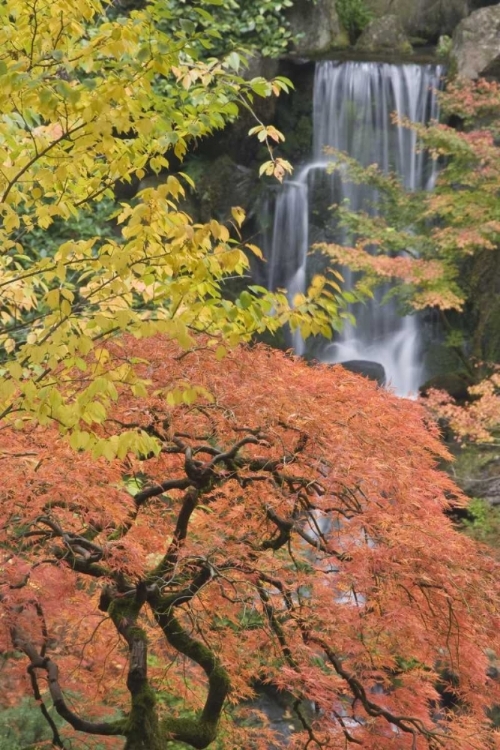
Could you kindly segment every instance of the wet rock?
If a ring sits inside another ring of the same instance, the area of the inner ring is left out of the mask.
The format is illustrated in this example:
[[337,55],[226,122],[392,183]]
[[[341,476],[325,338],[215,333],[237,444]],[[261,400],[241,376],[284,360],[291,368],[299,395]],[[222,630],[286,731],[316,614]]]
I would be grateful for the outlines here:
[[459,446],[453,451],[455,455],[455,461],[451,468],[453,477],[461,489],[471,498],[480,498],[495,506],[500,506],[500,453],[497,446],[493,444],[475,444]]
[[471,379],[464,374],[453,372],[451,373],[439,374],[432,377],[421,386],[419,390],[421,395],[425,396],[431,389],[443,391],[447,393],[456,401],[460,404],[465,403],[470,400],[470,396],[468,392],[468,388],[472,383]]
[[377,382],[381,387],[386,383],[386,374],[383,366],[377,362],[366,360],[351,360],[339,363],[337,363],[351,372],[362,375]]
[[365,0],[365,5],[372,13],[374,18],[379,19],[383,16],[394,15],[398,18],[406,34],[410,37],[417,37],[429,42],[435,43],[441,34],[451,35],[458,23],[467,16],[470,10],[468,0]]
[[453,35],[451,56],[455,63],[458,75],[468,78],[475,79],[481,75],[500,76],[500,5],[479,9],[460,22]]
[[274,78],[279,72],[279,60],[263,56],[254,50],[250,55],[247,56],[247,67],[244,67],[240,72],[241,76],[246,80],[250,80],[257,77],[263,77],[267,79]]

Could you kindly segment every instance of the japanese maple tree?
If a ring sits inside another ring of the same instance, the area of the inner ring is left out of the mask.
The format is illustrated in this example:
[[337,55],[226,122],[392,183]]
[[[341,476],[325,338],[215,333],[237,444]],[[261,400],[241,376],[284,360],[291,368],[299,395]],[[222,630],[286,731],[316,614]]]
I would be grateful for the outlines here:
[[369,184],[378,190],[381,212],[375,217],[368,212],[351,213],[348,205],[337,207],[337,217],[349,229],[352,242],[350,247],[324,243],[320,249],[338,262],[362,274],[365,281],[374,285],[393,280],[392,294],[399,294],[405,310],[439,309],[448,343],[472,385],[471,398],[475,401],[465,409],[442,394],[433,396],[429,403],[439,416],[447,420],[458,435],[477,440],[488,440],[500,423],[500,401],[497,370],[499,346],[498,324],[499,296],[500,211],[498,197],[500,186],[500,150],[499,141],[500,87],[497,82],[484,80],[472,81],[456,79],[438,94],[444,118],[450,123],[432,122],[425,126],[405,121],[401,124],[416,131],[420,148],[427,149],[439,166],[435,187],[431,192],[407,193],[394,175],[386,175],[375,165],[364,168],[344,155],[336,154],[332,170],[342,163],[354,180]]
[[[273,740],[269,720],[250,703],[259,684],[282,691],[293,717],[294,732],[273,742],[292,748],[344,748],[351,745],[377,750],[491,749],[500,743],[487,718],[486,709],[500,699],[500,684],[488,676],[488,655],[499,651],[499,568],[486,551],[455,531],[445,511],[462,500],[457,489],[436,462],[448,456],[419,404],[402,400],[340,367],[314,366],[261,346],[234,349],[222,362],[206,337],[187,351],[164,336],[137,341],[130,336],[107,345],[108,366],[129,368],[147,387],[140,395],[119,384],[97,437],[112,446],[109,461],[102,451],[77,453],[54,423],[0,430],[2,548],[0,647],[11,655],[2,672],[3,693],[12,702],[32,691],[48,717],[51,703],[66,723],[66,730],[53,729],[55,747],[74,747],[94,741],[129,750],[160,750],[180,741],[182,747],[268,748]],[[96,350],[84,373],[75,367],[65,387],[67,404],[84,392],[101,353]],[[144,430],[154,440],[155,451],[140,455],[126,449],[118,436]],[[440,705],[440,689],[452,694],[452,708]]]

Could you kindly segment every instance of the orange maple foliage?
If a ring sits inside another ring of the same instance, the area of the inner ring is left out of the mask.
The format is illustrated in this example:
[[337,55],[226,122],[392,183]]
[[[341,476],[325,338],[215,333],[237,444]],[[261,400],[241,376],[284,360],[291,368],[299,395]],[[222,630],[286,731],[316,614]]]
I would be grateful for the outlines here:
[[[88,743],[90,734],[112,747],[158,750],[174,739],[199,749],[216,740],[220,748],[269,748],[272,734],[266,716],[248,703],[259,684],[282,691],[294,717],[291,736],[274,739],[290,748],[331,749],[359,746],[372,750],[491,749],[500,745],[486,718],[486,709],[500,699],[500,684],[487,677],[488,652],[499,650],[500,604],[498,566],[483,549],[455,531],[444,511],[463,500],[453,483],[435,464],[447,454],[419,404],[403,401],[339,367],[314,367],[262,346],[236,349],[221,362],[206,339],[191,351],[182,351],[164,337],[137,341],[126,338],[112,345],[115,359],[142,358],[134,366],[151,382],[146,397],[122,391],[101,431],[111,437],[121,430],[145,429],[158,440],[159,454],[111,461],[72,451],[55,426],[0,430],[2,550],[0,649],[15,652],[3,672],[3,701],[31,691],[66,719],[68,731],[54,730],[54,745],[65,747],[65,736]],[[197,400],[177,404],[171,394],[187,383],[199,385]],[[453,690],[455,708],[447,710],[440,705],[439,685]]]

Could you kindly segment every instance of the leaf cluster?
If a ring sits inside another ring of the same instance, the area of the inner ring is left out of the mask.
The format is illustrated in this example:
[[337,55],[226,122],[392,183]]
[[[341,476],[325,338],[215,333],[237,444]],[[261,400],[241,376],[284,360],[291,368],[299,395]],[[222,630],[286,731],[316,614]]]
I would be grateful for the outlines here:
[[[248,253],[260,255],[258,247],[240,242],[244,212],[235,206],[230,221],[195,224],[182,206],[193,181],[178,169],[185,153],[197,140],[233,119],[241,107],[251,110],[255,96],[277,95],[289,87],[285,78],[245,80],[236,74],[240,59],[235,52],[223,61],[198,58],[198,41],[207,37],[206,29],[180,28],[170,35],[160,29],[169,12],[162,2],[152,3],[125,16],[109,12],[109,5],[89,0],[67,10],[64,2],[49,5],[38,0],[27,4],[5,3],[0,9],[0,98],[2,115],[0,119],[0,344],[1,350],[0,419],[33,417],[42,423],[55,419],[63,432],[102,422],[119,382],[140,390],[125,366],[111,372],[104,348],[89,370],[87,356],[95,346],[125,329],[139,338],[162,330],[189,348],[194,330],[220,337],[220,346],[231,346],[265,330],[276,330],[287,322],[292,328],[330,334],[332,325],[339,326],[346,303],[341,292],[324,279],[321,297],[314,291],[292,309],[284,291],[275,295],[253,286],[234,299],[225,297],[224,281],[249,274]],[[290,166],[274,154],[272,144],[283,139],[277,130],[258,121],[256,133],[269,152],[266,168],[281,180]],[[115,184],[139,183],[146,177],[153,178],[132,204],[115,200]],[[70,395],[73,368],[88,373],[88,391]],[[74,438],[80,448],[86,439]],[[97,219],[94,232],[89,217]]]
[[294,5],[292,0],[243,0],[238,1],[234,0],[198,2],[194,3],[189,0],[168,0],[165,4],[163,26],[170,34],[178,29],[192,36],[196,31],[203,30],[203,34],[198,43],[200,52],[220,57],[228,54],[235,50],[256,51],[265,57],[277,57],[287,49],[293,37],[286,16],[286,10]]
[[365,0],[336,0],[335,6],[341,23],[343,27],[348,33],[351,43],[354,43],[364,29],[373,18],[373,13],[367,6]]

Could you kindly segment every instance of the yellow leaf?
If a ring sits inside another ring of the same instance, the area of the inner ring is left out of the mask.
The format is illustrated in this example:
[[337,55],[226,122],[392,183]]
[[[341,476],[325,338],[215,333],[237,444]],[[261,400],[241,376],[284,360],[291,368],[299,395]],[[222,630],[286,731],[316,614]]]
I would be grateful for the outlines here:
[[245,211],[240,207],[232,207],[231,209],[231,213],[233,218],[238,226],[241,227],[245,219]]
[[52,289],[46,296],[46,302],[48,306],[52,309],[56,309],[59,307],[60,297],[60,289]]
[[306,302],[306,298],[304,294],[298,293],[293,297],[293,299],[292,303],[294,307],[298,307],[305,303]]
[[250,243],[246,243],[245,246],[247,248],[257,257],[260,259],[263,259],[263,254],[261,250],[258,246],[255,245]]
[[227,350],[225,346],[219,345],[216,350],[215,357],[216,355],[217,362],[221,360],[226,356],[227,352]]

